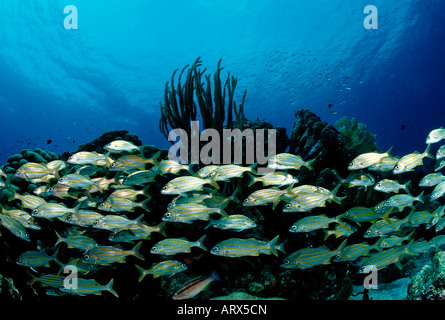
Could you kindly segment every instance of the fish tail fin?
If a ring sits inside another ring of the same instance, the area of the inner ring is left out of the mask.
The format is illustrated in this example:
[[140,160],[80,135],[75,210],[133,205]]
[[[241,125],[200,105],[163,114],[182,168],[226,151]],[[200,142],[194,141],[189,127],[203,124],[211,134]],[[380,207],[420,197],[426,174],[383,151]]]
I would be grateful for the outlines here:
[[257,180],[257,179],[252,173],[248,172],[247,173],[251,180],[250,181],[248,185],[248,187],[251,187]]
[[278,256],[278,254],[276,246],[277,240],[278,242],[279,235],[276,236],[276,237],[271,240],[268,244],[268,247],[271,252],[276,256]]
[[309,160],[304,163],[303,166],[304,166],[308,169],[312,171],[313,170],[312,163],[317,159],[315,158],[310,160]]
[[113,289],[114,279],[111,279],[109,283],[106,285],[107,291],[108,291],[114,295],[115,297],[119,298],[119,297],[116,291]]
[[149,190],[150,184],[148,184],[143,188],[142,192],[143,190],[143,195],[147,197],[147,198],[151,198],[151,193],[150,195]]
[[60,242],[63,242],[63,239],[61,235],[56,231],[55,231],[57,238],[58,238],[55,244],[56,247]]
[[145,259],[139,251],[141,246],[142,246],[142,241],[141,241],[135,245],[132,249],[133,255],[141,260],[145,261]]
[[205,243],[203,243],[206,237],[206,234],[204,234],[196,243],[197,246],[202,249],[206,251],[208,251],[207,247],[203,244]]
[[188,167],[187,171],[193,176],[197,175],[196,174],[196,173],[193,168],[195,164],[194,163],[190,163],[189,165],[188,163]]
[[37,278],[37,277],[32,274],[31,272],[27,271],[26,272],[31,278],[32,279],[28,280],[27,284],[30,286],[32,286],[35,282]]
[[138,265],[135,265],[135,266],[138,270],[140,273],[138,280],[138,282],[141,282],[146,275],[145,269],[144,269]]
[[161,169],[161,165],[160,164],[159,159],[158,159],[161,153],[161,151],[158,151],[156,154],[151,157],[151,161],[154,165],[160,169]]
[[410,185],[411,181],[410,179],[408,182],[407,182],[403,185],[403,189],[408,193],[409,193],[408,186]]
[[217,174],[214,174],[210,179],[208,179],[209,182],[215,189],[219,190],[220,188],[217,182],[216,181]]
[[96,186],[100,193],[102,193],[104,191],[101,184],[103,184],[101,183],[107,179],[104,177],[94,183],[95,187]]
[[249,166],[249,170],[252,174],[257,175],[258,175],[257,171],[254,169],[257,167],[258,163],[256,162],[254,163],[253,164]]
[[168,222],[164,221],[160,223],[155,227],[157,228],[159,233],[166,237],[167,237],[167,235],[165,231],[165,226],[167,223]]
[[387,157],[390,157],[391,155],[391,151],[392,153],[393,146],[391,146],[385,153]]
[[284,246],[288,240],[287,238],[286,240],[282,242],[278,247],[277,245],[277,250],[281,251],[283,254],[286,254],[286,252],[284,248]]
[[141,208],[148,212],[150,212],[150,210],[147,205],[147,204],[151,199],[152,198],[148,198],[146,199],[139,204],[141,204]]
[[236,196],[239,192],[240,191],[240,187],[237,187],[232,194],[228,199],[229,199],[239,204],[243,204],[242,203]]
[[349,239],[345,239],[340,245],[337,249],[336,251],[340,253],[342,252],[342,251],[345,247],[347,243],[347,240]]
[[435,159],[433,155],[430,152],[430,150],[431,144],[428,144],[424,152],[424,156],[432,159]]
[[226,201],[221,202],[220,206],[218,208],[218,213],[222,215],[223,217],[227,217],[230,216],[226,213],[225,208],[228,204],[229,203],[229,199],[224,200]]
[[405,253],[409,255],[416,255],[416,254],[412,249],[413,244],[415,241],[415,239],[413,239],[407,244],[409,245],[406,245],[404,252]]
[[423,190],[416,198],[419,202],[424,203],[424,200],[422,199],[424,192]]
[[389,217],[392,212],[394,208],[395,207],[389,207],[391,208],[387,210],[384,214],[382,218],[384,221],[390,224],[392,223],[389,218]]
[[214,220],[210,218],[209,219],[208,224],[204,229],[204,230],[210,227],[214,224],[216,220]]
[[217,281],[221,281],[221,279],[219,275],[218,275],[216,271],[213,270],[210,275],[212,279]]
[[332,190],[331,195],[332,200],[338,204],[342,205],[341,204],[341,201],[346,198],[346,196],[344,197],[339,197],[338,198],[337,193],[339,189],[342,185],[341,183],[338,183],[336,187]]
[[375,249],[380,252],[381,251],[384,249],[381,247],[382,242],[386,239],[384,237],[380,237],[378,241],[373,245],[373,249]]

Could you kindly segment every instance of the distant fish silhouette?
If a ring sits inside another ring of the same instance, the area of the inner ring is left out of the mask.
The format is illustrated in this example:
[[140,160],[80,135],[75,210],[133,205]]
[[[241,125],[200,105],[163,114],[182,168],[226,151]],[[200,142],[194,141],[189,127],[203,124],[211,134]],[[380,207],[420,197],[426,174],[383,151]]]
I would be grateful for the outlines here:
[[402,124],[401,126],[401,130],[404,130],[406,127],[406,125]]
[[50,140],[49,138],[46,143],[49,144],[53,143],[52,142],[51,138]]

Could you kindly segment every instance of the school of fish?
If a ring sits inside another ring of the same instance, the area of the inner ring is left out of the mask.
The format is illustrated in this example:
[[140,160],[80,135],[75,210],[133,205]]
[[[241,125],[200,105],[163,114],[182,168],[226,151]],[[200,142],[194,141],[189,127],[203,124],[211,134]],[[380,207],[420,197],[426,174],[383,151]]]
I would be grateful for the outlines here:
[[[320,186],[300,184],[297,175],[302,166],[310,171],[315,158],[304,162],[300,156],[287,153],[276,154],[269,159],[268,166],[273,171],[259,176],[254,166],[231,165],[205,165],[195,172],[191,166],[167,159],[159,159],[159,152],[148,159],[142,156],[142,149],[129,141],[117,140],[105,146],[106,154],[82,151],[75,153],[65,162],[58,160],[47,163],[26,163],[16,170],[14,175],[38,186],[32,194],[21,194],[10,183],[11,176],[0,170],[1,186],[9,191],[8,203],[0,206],[0,221],[2,226],[22,241],[31,242],[30,229],[37,240],[41,222],[61,221],[67,225],[64,234],[54,231],[57,238],[51,254],[39,244],[35,250],[24,252],[16,258],[16,263],[37,273],[31,282],[48,287],[47,295],[82,295],[99,294],[104,290],[117,297],[118,293],[113,289],[114,278],[107,284],[101,284],[87,276],[89,272],[120,262],[125,262],[127,257],[144,261],[150,256],[164,258],[147,269],[135,264],[140,273],[139,282],[147,275],[158,277],[170,277],[187,270],[187,264],[174,258],[176,254],[190,252],[194,247],[206,254],[224,257],[230,265],[230,260],[250,256],[275,255],[279,266],[286,269],[307,269],[331,263],[352,262],[364,272],[370,264],[380,270],[392,264],[402,267],[401,259],[445,246],[445,234],[439,234],[445,227],[445,205],[441,205],[445,190],[445,178],[440,171],[445,165],[445,145],[440,147],[435,156],[430,153],[430,146],[445,138],[445,128],[439,128],[430,132],[426,139],[427,147],[423,153],[414,152],[400,158],[391,156],[391,149],[384,153],[373,152],[361,154],[351,161],[348,167],[350,174],[345,180],[334,171],[339,183],[330,190]],[[271,206],[273,216],[292,215],[295,219],[287,234],[277,235],[271,239],[246,237],[244,231],[258,228],[260,223],[244,212],[255,206]],[[385,195],[385,200],[368,207],[359,206],[343,207],[344,191],[350,188],[373,189]],[[321,229],[327,237],[340,238],[338,247],[292,247],[285,241],[298,233],[308,234]],[[172,298],[187,299],[195,296],[220,276],[213,272],[188,281]],[[159,192],[170,201],[164,212],[150,212],[148,205],[151,198],[150,186],[159,175],[171,178]],[[411,195],[412,182],[403,174],[423,165],[423,158],[431,158],[435,163],[434,172],[426,174],[419,183],[422,193]],[[207,221],[200,234],[185,234],[180,238],[168,236],[168,224],[192,224],[196,221]],[[245,199],[238,199],[238,189],[231,194],[224,194],[224,184],[246,176],[251,179],[246,189],[253,189]],[[49,274],[44,269],[51,263],[58,263],[62,269],[73,265],[79,274],[75,285],[67,284],[65,273]],[[206,241],[206,236],[214,228],[232,231],[233,236],[211,246]],[[415,229],[422,225],[435,229],[437,235],[428,241],[414,239]],[[80,258],[61,261],[58,256],[58,248],[62,243],[81,254]],[[153,232],[162,234],[165,238],[151,246],[143,245]],[[333,217],[328,211],[319,214],[327,205],[342,208],[342,213]],[[92,235],[91,230],[108,235],[108,243],[100,243]],[[361,243],[348,243],[349,237],[364,229]],[[161,223],[151,226],[144,219],[145,215],[157,215]],[[67,207],[67,198],[73,205]],[[317,215],[311,212],[317,208]]]

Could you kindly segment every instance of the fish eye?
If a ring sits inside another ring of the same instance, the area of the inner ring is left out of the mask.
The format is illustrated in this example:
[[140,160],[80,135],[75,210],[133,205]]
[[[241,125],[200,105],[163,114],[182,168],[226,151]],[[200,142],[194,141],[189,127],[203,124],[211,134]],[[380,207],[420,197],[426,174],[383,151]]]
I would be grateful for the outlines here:
[[211,250],[214,252],[218,252],[219,250],[219,248],[217,247],[215,247]]
[[30,239],[30,238],[29,234],[25,233],[24,235],[26,239]]
[[388,200],[388,201],[385,202],[385,205],[388,206],[392,203]]
[[83,258],[84,261],[88,261],[90,259],[89,255],[84,255]]
[[284,263],[286,265],[287,265],[291,262],[289,260],[285,260]]
[[292,225],[292,227],[290,227],[294,230],[297,230],[297,226],[296,225]]
[[171,215],[170,212],[166,212],[168,213],[165,213],[165,217],[168,218],[170,218]]

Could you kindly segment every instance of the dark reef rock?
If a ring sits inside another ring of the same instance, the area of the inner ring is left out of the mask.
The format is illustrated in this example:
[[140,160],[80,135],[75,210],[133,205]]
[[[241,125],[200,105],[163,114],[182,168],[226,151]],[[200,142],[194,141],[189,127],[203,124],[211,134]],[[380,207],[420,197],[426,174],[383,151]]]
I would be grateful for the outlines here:
[[325,168],[335,169],[341,171],[346,167],[349,159],[347,150],[345,149],[342,137],[335,127],[324,122],[314,113],[306,109],[302,109],[295,112],[296,120],[291,135],[289,147],[289,153],[300,155],[305,161],[315,159],[313,166],[316,172],[318,172]]
[[408,287],[407,300],[445,300],[445,252],[441,251],[434,255],[431,263],[425,264],[419,272],[412,277],[412,280]]

